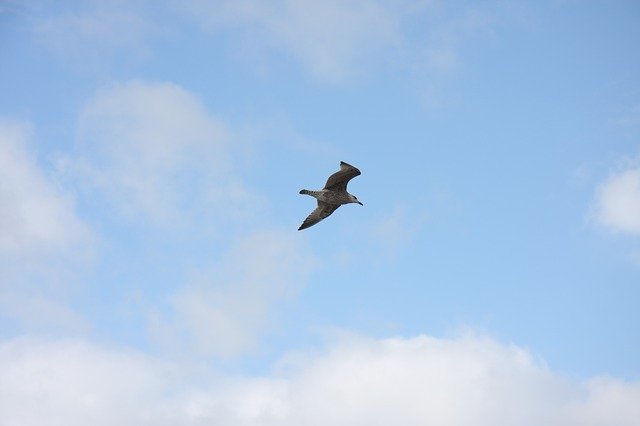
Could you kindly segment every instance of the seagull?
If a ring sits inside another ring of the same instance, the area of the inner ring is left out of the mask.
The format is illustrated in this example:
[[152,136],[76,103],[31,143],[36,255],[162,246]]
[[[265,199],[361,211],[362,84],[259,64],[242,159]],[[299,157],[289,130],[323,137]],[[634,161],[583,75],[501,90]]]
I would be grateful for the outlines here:
[[318,206],[304,221],[298,230],[302,230],[314,225],[331,215],[341,204],[355,203],[363,205],[355,196],[347,192],[347,184],[353,178],[361,174],[360,170],[346,162],[340,161],[340,170],[329,177],[323,190],[317,191],[312,191],[304,189],[299,192],[300,194],[309,195],[317,199]]

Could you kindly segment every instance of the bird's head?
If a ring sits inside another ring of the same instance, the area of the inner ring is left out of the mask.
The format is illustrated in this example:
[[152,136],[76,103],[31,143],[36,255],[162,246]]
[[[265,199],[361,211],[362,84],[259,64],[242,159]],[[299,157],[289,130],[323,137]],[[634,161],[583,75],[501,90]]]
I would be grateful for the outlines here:
[[363,204],[353,195],[349,194],[350,196],[351,202],[354,203],[360,204],[362,206]]

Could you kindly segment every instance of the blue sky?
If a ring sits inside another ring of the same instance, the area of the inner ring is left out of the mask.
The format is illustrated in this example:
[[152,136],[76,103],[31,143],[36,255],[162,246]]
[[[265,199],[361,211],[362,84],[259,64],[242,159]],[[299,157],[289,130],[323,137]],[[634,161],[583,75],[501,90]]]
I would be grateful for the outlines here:
[[[228,425],[397,424],[638,425],[640,401],[640,77],[640,7],[637,2],[372,0],[166,1],[0,2],[0,424],[224,424]],[[297,195],[300,188],[319,189],[344,160],[363,171],[348,187],[365,205],[346,205],[325,221],[300,233],[296,228],[314,207],[314,199]]]

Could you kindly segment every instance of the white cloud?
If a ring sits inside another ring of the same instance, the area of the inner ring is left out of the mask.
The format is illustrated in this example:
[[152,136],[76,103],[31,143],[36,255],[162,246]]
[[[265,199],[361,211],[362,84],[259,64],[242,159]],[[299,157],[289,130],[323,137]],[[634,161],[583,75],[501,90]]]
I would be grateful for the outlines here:
[[314,355],[298,354],[282,362],[276,372],[266,377],[225,377],[129,351],[105,348],[77,341],[56,342],[22,339],[0,343],[0,423],[25,425],[58,424],[68,426],[89,424],[150,425],[220,424],[233,425],[421,425],[480,426],[484,425],[555,426],[631,426],[640,424],[640,383],[600,377],[583,382],[569,379],[551,370],[525,350],[471,334],[456,338],[440,339],[426,336],[377,340],[353,337],[330,345],[327,349]]
[[[251,59],[267,57],[273,60],[292,58],[319,80],[336,82],[366,74],[368,68],[382,64],[414,70],[421,80],[431,81],[435,77],[450,74],[462,63],[460,52],[463,44],[481,34],[490,33],[496,24],[497,16],[508,15],[507,20],[519,19],[513,5],[475,7],[452,8],[444,2],[429,0],[327,0],[323,1],[303,0],[223,0],[215,1],[193,0],[188,2],[173,2],[167,13],[173,17],[176,11],[184,11],[204,28],[214,33],[225,32],[235,44],[234,51]],[[181,28],[157,12],[158,6],[146,2],[94,1],[52,12],[48,7],[35,13],[34,32],[40,40],[54,52],[80,66],[103,61],[121,52],[120,61],[152,55],[157,47],[153,42],[159,38],[179,34]],[[251,63],[253,69],[257,68],[255,61]]]
[[617,173],[611,176],[602,184],[597,188],[594,204],[592,208],[592,215],[597,222],[611,231],[631,234],[640,235],[640,168],[636,168]]
[[226,357],[255,349],[263,335],[273,327],[277,317],[276,313],[304,287],[307,276],[314,264],[314,260],[294,234],[276,231],[269,231],[252,235],[237,242],[219,263],[172,296],[174,315],[170,321],[157,315],[152,316],[151,331],[156,339],[176,346],[174,340],[182,338],[198,351],[206,354],[211,353]]
[[147,43],[151,36],[160,33],[160,29],[144,14],[137,10],[140,2],[132,1],[106,1],[95,0],[82,2],[73,5],[67,4],[62,11],[46,7],[30,7],[29,13],[33,15],[33,32],[37,39],[54,53],[67,61],[72,60],[75,66],[86,66],[87,62],[99,64],[106,58],[121,52],[128,52],[127,60],[134,56],[143,56],[148,54]]
[[212,29],[229,28],[242,31],[248,43],[253,45],[261,43],[266,47],[276,49],[291,55],[300,61],[316,76],[328,80],[339,80],[349,74],[365,60],[370,60],[372,55],[396,44],[399,36],[398,26],[399,10],[384,2],[373,0],[349,0],[309,1],[280,0],[273,2],[265,2],[257,0],[226,1],[212,3],[201,1],[190,2],[187,6],[196,18]]
[[246,215],[258,207],[257,200],[235,175],[232,159],[230,134],[223,122],[208,112],[195,95],[173,84],[136,81],[110,87],[100,92],[82,111],[79,124],[79,157],[60,162],[61,169],[67,168],[104,194],[113,206],[125,216],[158,225],[185,226],[189,224],[210,225],[216,220]]
[[87,238],[89,234],[88,227],[76,216],[73,198],[55,185],[38,166],[35,154],[29,145],[29,132],[25,125],[0,119],[0,207],[0,256],[25,256],[48,253],[54,253],[70,249]]
[[29,128],[24,124],[0,119],[0,315],[19,321],[31,329],[36,328],[40,329],[58,326],[67,329],[80,330],[86,327],[81,319],[57,300],[69,289],[70,269],[79,270],[83,260],[87,260],[93,240],[91,229],[76,215],[74,199],[71,194],[60,188],[39,166],[36,155],[31,146]]
[[589,380],[580,390],[585,397],[581,399],[568,404],[567,410],[571,419],[577,424],[591,426],[610,424],[636,426],[640,424],[640,409],[638,404],[640,400],[640,382],[626,382],[607,377],[600,377]]
[[0,348],[0,423],[6,425],[112,425],[173,424],[169,421],[160,422],[165,413],[170,420],[170,414],[163,406],[163,394],[167,392],[168,376],[163,364],[156,360],[137,353],[104,349],[80,341],[44,341],[21,339],[4,343]]
[[327,1],[299,0],[279,0],[268,2],[257,0],[225,0],[215,2],[195,1],[180,5],[213,33],[223,33],[234,45],[234,52],[243,59],[248,59],[253,69],[267,70],[274,64],[293,60],[318,80],[333,83],[361,81],[381,69],[393,70],[417,88],[417,93],[428,107],[435,108],[452,103],[457,94],[446,84],[465,64],[465,51],[470,44],[482,42],[496,33],[499,26],[519,22],[522,13],[510,4],[473,5],[453,6],[445,2],[429,0],[333,0]]
[[[22,288],[23,292],[10,290],[0,294],[0,313],[5,317],[19,320],[22,326],[28,330],[35,330],[49,332],[58,332],[62,331],[81,334],[89,331],[90,326],[85,319],[69,307],[51,297],[40,294],[42,292]],[[14,286],[17,281],[13,281]]]

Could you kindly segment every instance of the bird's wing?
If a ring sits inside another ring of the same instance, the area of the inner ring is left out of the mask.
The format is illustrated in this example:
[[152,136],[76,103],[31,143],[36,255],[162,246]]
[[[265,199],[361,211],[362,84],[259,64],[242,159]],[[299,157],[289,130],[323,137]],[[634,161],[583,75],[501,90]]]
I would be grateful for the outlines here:
[[318,200],[318,206],[304,221],[298,230],[302,230],[314,225],[327,217],[333,213],[341,205],[336,205],[323,202]]
[[350,180],[355,177],[361,174],[360,170],[344,162],[340,162],[340,171],[333,174],[329,177],[324,188],[335,191],[346,191],[347,185]]

